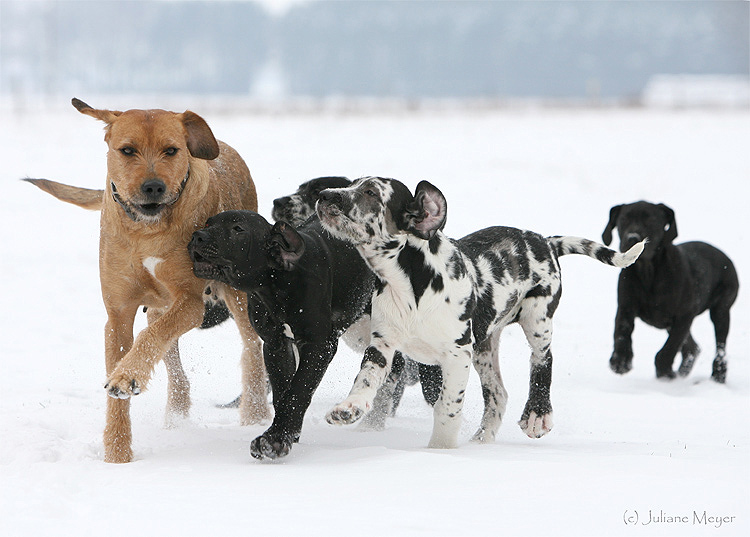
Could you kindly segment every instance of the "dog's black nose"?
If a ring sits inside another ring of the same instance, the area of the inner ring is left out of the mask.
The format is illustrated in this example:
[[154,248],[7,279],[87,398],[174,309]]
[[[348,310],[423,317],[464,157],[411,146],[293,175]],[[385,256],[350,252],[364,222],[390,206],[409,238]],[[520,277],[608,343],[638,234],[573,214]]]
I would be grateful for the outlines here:
[[273,204],[275,208],[280,208],[285,206],[291,199],[291,197],[287,196],[279,198],[275,199],[274,198]]
[[141,187],[142,193],[146,195],[150,199],[158,199],[162,197],[166,191],[166,184],[159,179],[153,179],[143,183]]
[[198,230],[193,233],[190,243],[191,244],[198,244],[202,243],[205,239],[206,233],[204,230]]
[[625,234],[621,238],[620,251],[624,252],[628,250],[637,243],[642,241],[644,237],[642,233],[630,232]]
[[642,236],[638,233],[628,233],[625,238],[626,240],[627,241],[635,243],[639,242],[642,240]]
[[343,198],[340,192],[336,189],[326,189],[321,192],[319,196],[319,200],[331,203],[342,202]]

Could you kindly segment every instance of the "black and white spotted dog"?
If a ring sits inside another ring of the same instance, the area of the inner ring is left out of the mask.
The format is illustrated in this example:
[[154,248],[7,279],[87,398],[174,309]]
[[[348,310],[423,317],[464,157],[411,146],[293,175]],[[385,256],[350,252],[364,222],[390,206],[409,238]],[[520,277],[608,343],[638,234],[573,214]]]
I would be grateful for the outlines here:
[[324,226],[335,235],[353,243],[378,278],[372,304],[372,338],[349,396],[326,415],[329,424],[352,424],[371,408],[376,391],[389,371],[396,349],[421,362],[441,365],[443,373],[442,394],[435,407],[430,447],[447,448],[456,447],[465,390],[472,361],[480,377],[485,405],[480,427],[472,439],[482,442],[494,441],[508,399],[498,366],[498,344],[501,331],[508,323],[519,322],[532,349],[529,397],[518,425],[531,438],[541,437],[552,429],[552,408],[550,400],[552,318],[561,297],[559,255],[584,254],[610,265],[624,267],[633,263],[644,249],[641,242],[623,255],[587,239],[568,237],[543,237],[535,233],[506,227],[482,229],[455,242],[441,232],[446,220],[446,201],[439,189],[422,180],[413,196],[403,182],[369,176],[356,181],[350,187],[322,191],[316,209]]
[[309,180],[301,184],[293,194],[274,199],[271,217],[276,221],[284,221],[296,227],[303,223],[315,213],[315,205],[321,191],[330,188],[338,188],[350,186],[351,182],[348,178],[341,176],[325,176]]

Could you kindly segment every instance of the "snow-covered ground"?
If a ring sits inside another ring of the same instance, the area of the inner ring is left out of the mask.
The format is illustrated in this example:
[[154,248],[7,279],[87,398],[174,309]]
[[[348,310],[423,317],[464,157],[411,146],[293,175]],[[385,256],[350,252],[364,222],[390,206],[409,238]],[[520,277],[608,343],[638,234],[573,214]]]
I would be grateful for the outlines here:
[[[692,332],[704,351],[690,377],[666,383],[654,379],[653,356],[667,336],[640,323],[636,324],[634,370],[623,378],[609,371],[617,271],[580,256],[563,258],[564,294],[555,322],[553,392],[556,428],[542,440],[527,439],[516,425],[527,396],[529,351],[518,327],[507,328],[501,344],[501,363],[511,402],[495,445],[469,444],[483,407],[477,378],[472,375],[458,450],[427,450],[433,418],[416,387],[408,388],[397,414],[383,433],[331,427],[322,419],[327,409],[347,394],[361,358],[342,346],[313,400],[300,442],[283,462],[260,463],[249,458],[249,443],[264,426],[239,427],[236,412],[214,408],[239,393],[239,339],[231,322],[207,331],[193,331],[181,340],[183,359],[193,386],[192,417],[176,429],[162,429],[166,379],[161,365],[149,387],[133,404],[135,462],[125,465],[103,464],[101,435],[104,419],[103,309],[98,280],[98,215],[59,202],[18,179],[24,176],[45,177],[99,189],[105,184],[105,150],[101,125],[69,108],[62,111],[0,117],[0,211],[3,221],[0,363],[0,535],[6,536],[134,534],[168,536],[299,535],[303,536],[614,535],[749,535],[750,527],[750,303],[744,287],[734,308],[728,347],[729,372],[726,386],[709,381],[714,335],[706,313],[695,321]],[[218,137],[234,145],[247,160],[258,187],[262,214],[269,215],[273,198],[290,192],[305,179],[327,174],[392,176],[412,186],[426,178],[442,189],[448,200],[448,235],[458,237],[479,228],[499,224],[599,239],[612,205],[643,199],[666,203],[676,210],[680,241],[705,240],[723,249],[736,263],[742,285],[750,283],[748,225],[750,114],[746,111],[541,110],[349,114],[323,114],[259,116],[204,115]],[[118,107],[123,103],[90,101],[91,105]]]

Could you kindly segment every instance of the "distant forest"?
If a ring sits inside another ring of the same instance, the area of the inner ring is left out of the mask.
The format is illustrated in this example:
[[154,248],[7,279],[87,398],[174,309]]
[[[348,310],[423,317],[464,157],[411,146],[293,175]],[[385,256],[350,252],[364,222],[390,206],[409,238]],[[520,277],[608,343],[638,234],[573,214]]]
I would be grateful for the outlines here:
[[101,2],[0,0],[0,93],[73,94],[77,91],[124,94],[137,92],[276,96],[467,97],[520,97],[572,98],[592,95],[622,99],[638,94],[654,74],[719,74],[748,75],[750,6],[746,1],[515,2],[383,1],[302,3],[280,16],[273,16],[254,2],[105,1]]

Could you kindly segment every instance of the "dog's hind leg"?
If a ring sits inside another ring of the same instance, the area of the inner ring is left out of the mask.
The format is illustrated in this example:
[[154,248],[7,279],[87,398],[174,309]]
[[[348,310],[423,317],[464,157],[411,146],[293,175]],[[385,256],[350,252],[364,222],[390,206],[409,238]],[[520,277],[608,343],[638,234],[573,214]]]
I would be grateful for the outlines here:
[[[164,357],[164,361],[166,368],[168,381],[167,396],[167,404],[165,414],[165,428],[171,428],[177,425],[180,420],[188,417],[190,405],[190,384],[182,366],[179,352],[178,341],[175,341],[170,347]],[[148,308],[147,313],[148,324],[151,324],[162,315],[163,311],[155,308]]]
[[525,299],[521,310],[519,322],[532,349],[531,362],[529,396],[520,420],[519,425],[526,435],[532,438],[539,438],[549,432],[553,426],[550,392],[552,369],[552,354],[550,349],[552,336],[552,318],[551,303],[540,298]]
[[243,349],[241,358],[242,390],[239,407],[240,417],[240,424],[245,425],[257,424],[271,419],[271,414],[267,399],[267,377],[263,357],[262,342],[250,323],[248,313],[247,295],[225,286],[221,290],[221,295],[234,318],[242,339]]
[[710,317],[714,325],[716,341],[716,354],[712,366],[712,372],[711,379],[719,383],[725,383],[727,373],[726,350],[726,342],[728,335],[730,320],[730,313],[728,307],[715,307],[710,310]]
[[716,355],[712,367],[712,379],[719,383],[725,383],[727,371],[726,353],[725,349],[730,325],[730,309],[737,297],[739,284],[735,268],[727,258],[723,265],[721,289],[709,310],[711,319],[714,325],[716,344]]
[[434,406],[440,395],[442,390],[442,373],[440,366],[418,363],[419,375],[419,380],[421,384],[422,392],[424,399],[429,405]]
[[689,333],[686,340],[681,347],[682,360],[678,370],[679,376],[684,377],[688,375],[693,368],[695,361],[700,353],[700,348]]
[[170,428],[175,427],[179,421],[188,417],[191,404],[190,395],[190,383],[181,363],[178,342],[175,341],[165,355],[164,359],[168,376],[167,405],[165,415],[165,427]]
[[500,427],[506,408],[508,396],[500,373],[498,356],[499,348],[499,342],[501,330],[498,329],[476,348],[473,361],[475,369],[479,374],[484,402],[484,410],[480,426],[472,438],[473,442],[488,443],[493,442]]

